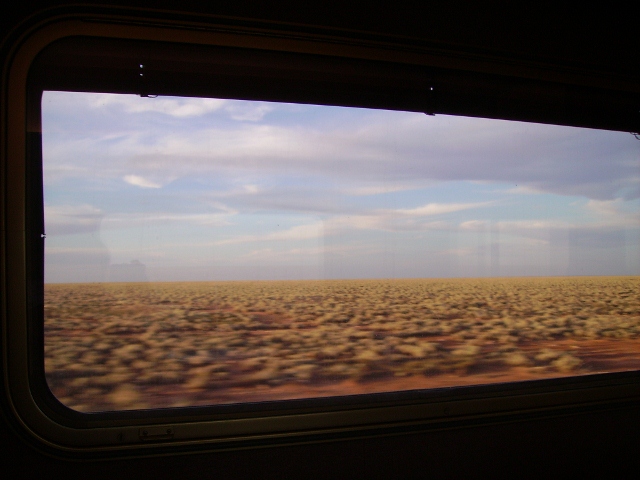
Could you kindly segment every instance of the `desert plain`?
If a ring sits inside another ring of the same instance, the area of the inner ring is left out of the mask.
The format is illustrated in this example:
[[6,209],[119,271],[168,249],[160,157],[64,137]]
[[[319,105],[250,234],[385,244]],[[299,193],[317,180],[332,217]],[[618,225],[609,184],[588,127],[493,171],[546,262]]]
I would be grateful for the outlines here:
[[640,369],[640,277],[533,277],[529,278],[358,280],[45,284],[45,376],[52,393],[67,407],[84,412],[219,404],[407,390],[516,381]]

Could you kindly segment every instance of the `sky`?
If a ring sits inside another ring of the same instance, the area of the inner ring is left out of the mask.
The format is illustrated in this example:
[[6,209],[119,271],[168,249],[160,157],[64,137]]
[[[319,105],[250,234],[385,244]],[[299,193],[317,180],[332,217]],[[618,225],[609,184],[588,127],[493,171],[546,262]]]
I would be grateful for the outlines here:
[[629,133],[486,119],[367,109],[232,100],[67,92],[43,92],[42,125],[45,213],[45,283],[374,278],[417,278],[640,274],[640,141]]

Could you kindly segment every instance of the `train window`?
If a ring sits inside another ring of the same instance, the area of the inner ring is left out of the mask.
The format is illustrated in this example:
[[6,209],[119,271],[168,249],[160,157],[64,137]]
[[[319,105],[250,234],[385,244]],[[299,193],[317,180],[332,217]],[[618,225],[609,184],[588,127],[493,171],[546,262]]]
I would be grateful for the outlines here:
[[54,395],[66,406],[83,412],[263,401],[492,383],[640,369],[640,208],[637,179],[640,143],[628,133],[420,113],[266,102],[45,91],[42,100],[45,239],[44,349],[46,379]]
[[411,40],[224,18],[210,19],[87,10],[34,18],[13,46],[2,71],[2,253],[2,356],[7,411],[42,448],[92,455],[133,454],[170,449],[227,448],[411,431],[622,404],[640,399],[640,153],[637,92],[622,81],[583,72],[419,44]]

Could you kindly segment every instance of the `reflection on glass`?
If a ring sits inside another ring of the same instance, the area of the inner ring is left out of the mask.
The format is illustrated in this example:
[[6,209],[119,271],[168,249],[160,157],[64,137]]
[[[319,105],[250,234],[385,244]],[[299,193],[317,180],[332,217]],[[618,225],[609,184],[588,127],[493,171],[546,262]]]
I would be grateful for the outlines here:
[[45,259],[45,372],[51,390],[63,404],[81,411],[200,405],[430,388],[640,369],[640,141],[625,133],[492,120],[363,109],[224,100],[59,92],[43,93],[43,154],[46,240]]

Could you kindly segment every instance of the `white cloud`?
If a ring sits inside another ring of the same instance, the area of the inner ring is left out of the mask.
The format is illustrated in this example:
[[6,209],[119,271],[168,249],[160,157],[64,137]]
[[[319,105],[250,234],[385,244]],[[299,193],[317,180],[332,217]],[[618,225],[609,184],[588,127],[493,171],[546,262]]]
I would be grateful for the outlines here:
[[126,175],[122,178],[126,183],[143,188],[161,188],[163,185],[156,183],[137,175]]
[[96,94],[90,105],[95,108],[101,108],[113,105],[119,106],[127,113],[134,113],[153,112],[160,113],[174,117],[180,118],[201,116],[220,109],[225,105],[226,101],[221,99],[195,98],[139,97],[131,95],[103,94]]
[[376,230],[391,232],[414,231],[447,230],[452,228],[452,224],[441,220],[428,222],[421,221],[419,217],[425,215],[407,214],[399,214],[397,210],[382,210],[369,214],[347,215],[336,216],[326,221],[327,233],[335,233],[347,231],[351,229]]
[[576,226],[567,222],[546,220],[541,220],[535,219],[533,220],[501,221],[497,222],[497,226],[499,229],[512,230],[516,229],[523,230],[539,230],[560,229],[564,229]]
[[126,113],[132,114],[149,112],[158,113],[176,118],[200,117],[213,112],[223,112],[233,120],[254,122],[262,120],[266,114],[274,110],[277,104],[268,102],[246,101],[241,102],[230,100],[211,98],[181,97],[168,97],[164,96],[152,97],[142,97],[135,95],[129,95],[98,93],[85,93],[81,99],[77,94],[66,92],[47,92],[48,103],[60,108],[62,102],[72,102],[77,107],[84,106],[96,110],[108,108],[116,108]]
[[470,220],[460,223],[459,228],[465,230],[470,230],[474,231],[483,230],[488,226],[488,222],[480,220]]
[[620,207],[622,203],[622,199],[608,200],[592,200],[587,201],[586,207],[594,213],[598,215],[609,217],[619,215],[620,211]]
[[394,210],[390,213],[396,214],[414,216],[424,216],[437,215],[481,207],[490,205],[493,202],[483,202],[481,203],[451,203],[447,204],[437,203],[430,203],[423,206],[410,209],[400,209]]
[[321,221],[317,223],[294,226],[282,231],[271,232],[263,235],[243,235],[214,243],[218,245],[236,244],[240,243],[253,242],[300,240],[318,238],[322,238],[324,234],[324,225]]
[[637,209],[637,205],[633,210],[634,205],[629,202],[625,202],[621,197],[613,200],[589,200],[586,205],[586,208],[598,217],[599,224],[603,226],[633,227],[637,228],[640,227],[640,213]]
[[210,201],[210,205],[220,211],[226,214],[230,215],[234,215],[238,213],[237,209],[232,208],[221,202],[215,201],[211,202]]
[[490,204],[490,202],[482,202],[480,203],[451,203],[447,204],[433,203],[410,209],[388,209],[375,211],[370,214],[346,215],[335,217],[328,222],[332,229],[342,229],[349,228],[394,231],[449,229],[451,225],[443,221],[423,222],[419,221],[419,217],[439,215],[470,209],[482,207]]
[[256,122],[262,120],[265,115],[273,110],[274,108],[273,104],[262,102],[252,102],[242,103],[234,102],[232,103],[228,103],[225,107],[225,111],[229,114],[232,119],[239,121],[247,121]]

